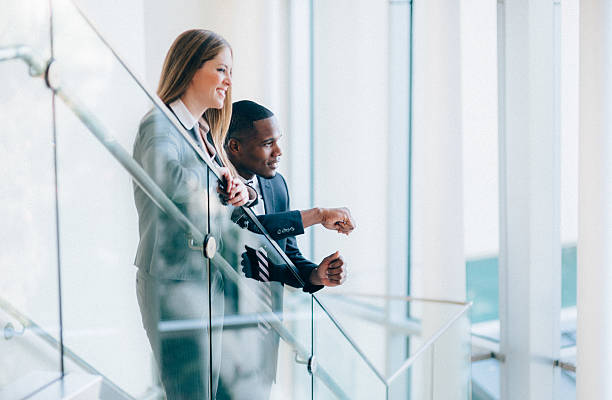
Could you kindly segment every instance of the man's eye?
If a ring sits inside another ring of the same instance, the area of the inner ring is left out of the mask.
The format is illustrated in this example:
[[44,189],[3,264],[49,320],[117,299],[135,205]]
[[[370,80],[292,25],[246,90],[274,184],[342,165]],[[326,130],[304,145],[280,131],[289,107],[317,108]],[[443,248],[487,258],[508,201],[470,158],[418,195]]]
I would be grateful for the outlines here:
[[265,143],[264,146],[267,147],[271,147],[272,145],[272,143]]
[[224,73],[225,73],[226,69],[225,71],[225,68],[218,68],[217,71]]

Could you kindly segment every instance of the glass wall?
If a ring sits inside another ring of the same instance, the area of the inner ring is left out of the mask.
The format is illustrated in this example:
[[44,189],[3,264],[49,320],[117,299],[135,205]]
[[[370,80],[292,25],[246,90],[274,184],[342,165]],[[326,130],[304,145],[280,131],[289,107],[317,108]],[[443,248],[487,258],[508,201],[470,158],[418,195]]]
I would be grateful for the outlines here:
[[[134,187],[129,175],[73,110],[76,106],[96,118],[108,141],[127,154],[131,153],[140,120],[152,104],[107,47],[97,36],[70,1],[57,0],[53,2],[54,43],[61,88],[60,96],[67,96],[73,104],[57,99],[58,163],[58,178],[60,205],[62,291],[65,345],[73,353],[130,396],[137,397],[155,389],[154,361],[143,325],[144,319],[138,307],[134,261],[138,244],[138,222],[134,200]],[[79,371],[81,367],[70,363],[68,372]]]
[[[51,56],[50,25],[50,9],[47,1],[31,0],[17,3],[6,1],[0,2],[0,58],[14,58],[9,61],[0,62],[0,103],[3,111],[0,118],[3,127],[0,145],[0,178],[2,206],[0,213],[3,228],[0,237],[3,249],[0,253],[0,347],[0,398],[27,396],[60,376],[62,367],[59,347],[61,327],[58,273],[58,254],[56,220],[54,133],[52,95],[41,80],[32,78],[25,63],[14,57],[18,54],[26,56],[34,52],[45,60]],[[18,45],[23,46],[16,50],[6,47]]]
[[[311,166],[310,197],[301,201],[310,206],[347,206],[359,225],[347,238],[317,227],[309,237],[312,256],[317,261],[338,249],[348,265],[349,275],[345,284],[325,293],[369,293],[406,296],[410,289],[410,269],[411,111],[411,29],[412,5],[410,1],[348,1],[330,2],[313,0],[311,4],[311,66],[310,89],[312,117],[308,145]],[[364,329],[357,327],[356,318],[347,328],[355,342],[359,343],[377,369],[383,373],[392,371],[394,364],[403,362],[409,354],[407,341],[390,334],[388,326],[372,324]],[[408,308],[364,296],[359,302],[369,304],[384,320],[403,319],[409,315]],[[291,182],[298,185],[304,178]],[[356,300],[349,296],[346,301]]]

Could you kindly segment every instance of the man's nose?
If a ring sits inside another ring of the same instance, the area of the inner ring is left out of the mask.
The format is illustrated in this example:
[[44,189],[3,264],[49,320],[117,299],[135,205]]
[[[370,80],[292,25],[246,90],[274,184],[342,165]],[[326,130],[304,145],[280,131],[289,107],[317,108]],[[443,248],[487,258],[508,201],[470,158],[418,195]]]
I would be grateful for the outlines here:
[[276,143],[275,144],[273,150],[273,155],[277,157],[282,155],[282,150],[280,146]]

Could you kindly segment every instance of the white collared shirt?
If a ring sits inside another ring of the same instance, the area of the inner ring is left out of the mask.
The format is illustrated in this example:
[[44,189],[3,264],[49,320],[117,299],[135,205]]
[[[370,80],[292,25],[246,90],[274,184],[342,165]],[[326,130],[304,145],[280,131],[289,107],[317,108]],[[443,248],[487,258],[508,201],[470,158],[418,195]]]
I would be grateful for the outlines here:
[[194,126],[198,123],[198,118],[194,117],[185,105],[180,98],[179,98],[169,104],[169,106],[177,117],[183,126],[188,130],[192,130]]
[[196,134],[196,139],[200,148],[204,150],[204,154],[210,157],[203,142],[202,136],[200,134],[199,118],[194,117],[185,105],[180,98],[179,98],[169,104],[169,106],[172,110],[183,126],[188,130],[192,131],[194,127],[196,127],[198,134]]
[[265,205],[263,197],[261,193],[261,190],[257,176],[254,176],[253,178],[245,181],[245,183],[254,188],[256,192],[258,197],[258,203],[251,207],[251,210],[257,215],[266,215],[265,209]]

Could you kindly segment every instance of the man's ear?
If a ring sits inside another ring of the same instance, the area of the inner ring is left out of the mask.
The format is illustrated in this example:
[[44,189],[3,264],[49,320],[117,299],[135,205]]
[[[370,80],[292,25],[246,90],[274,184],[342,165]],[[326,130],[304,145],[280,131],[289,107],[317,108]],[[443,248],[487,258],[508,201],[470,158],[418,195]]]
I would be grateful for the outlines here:
[[240,142],[234,138],[230,138],[227,143],[227,149],[228,153],[237,154],[240,150]]

